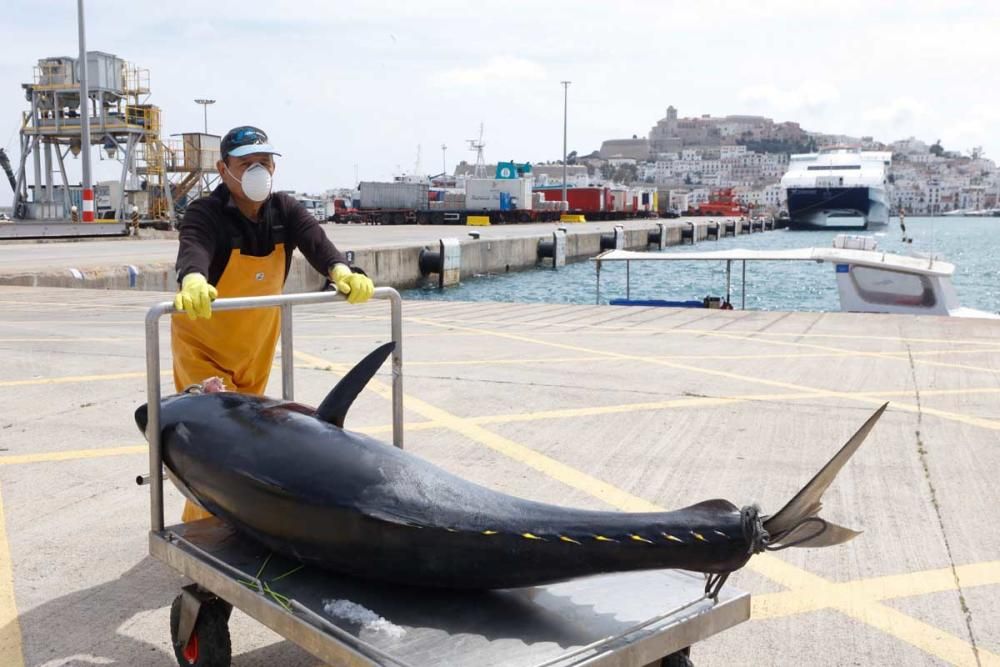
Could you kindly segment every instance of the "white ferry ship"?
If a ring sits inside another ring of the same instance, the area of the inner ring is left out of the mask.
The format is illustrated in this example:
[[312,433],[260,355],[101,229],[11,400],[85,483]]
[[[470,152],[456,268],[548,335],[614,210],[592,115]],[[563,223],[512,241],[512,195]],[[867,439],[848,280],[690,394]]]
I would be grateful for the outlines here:
[[891,163],[892,152],[862,151],[856,148],[838,147],[823,148],[817,153],[791,155],[789,171],[782,178],[781,185],[786,191],[790,227],[794,229],[868,229],[885,227],[889,220],[888,168]]

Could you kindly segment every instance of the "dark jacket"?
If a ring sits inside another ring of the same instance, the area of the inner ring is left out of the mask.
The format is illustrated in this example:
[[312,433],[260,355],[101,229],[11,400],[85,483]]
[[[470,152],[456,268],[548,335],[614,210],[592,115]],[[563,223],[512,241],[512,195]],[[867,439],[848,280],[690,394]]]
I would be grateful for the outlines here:
[[285,243],[285,279],[289,272],[293,250],[298,247],[312,267],[325,276],[335,263],[348,263],[346,256],[336,249],[312,214],[293,198],[285,193],[273,193],[263,204],[259,212],[260,222],[254,222],[245,217],[230,199],[230,194],[226,184],[221,184],[209,195],[189,204],[179,224],[179,248],[176,266],[178,283],[186,274],[197,272],[206,276],[209,283],[216,285],[223,274],[233,248],[240,248],[241,254],[253,256],[268,256],[275,248],[277,243]]

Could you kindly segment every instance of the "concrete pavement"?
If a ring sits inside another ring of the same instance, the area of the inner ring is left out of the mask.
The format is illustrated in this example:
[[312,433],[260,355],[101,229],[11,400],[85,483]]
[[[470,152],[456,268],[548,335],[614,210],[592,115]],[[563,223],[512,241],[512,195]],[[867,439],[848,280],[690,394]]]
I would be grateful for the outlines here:
[[[409,302],[404,305],[404,363],[407,449],[473,481],[525,498],[583,507],[623,509],[674,508],[716,496],[774,512],[800,488],[880,403],[890,400],[890,409],[826,496],[824,517],[865,532],[848,545],[822,550],[789,550],[755,557],[731,582],[754,594],[753,620],[693,647],[699,665],[1000,665],[1000,535],[990,509],[999,507],[1000,345],[995,323],[984,320],[806,313],[682,310],[517,304]],[[132,481],[146,466],[145,449],[131,414],[144,400],[142,317],[148,306],[170,294],[0,287],[0,642],[0,665],[175,665],[168,644],[167,608],[181,581],[147,554],[148,493]],[[387,307],[376,303],[296,311],[296,396],[316,404],[336,381],[341,364],[351,364],[388,336]],[[313,665],[314,659],[237,612],[231,625],[236,665]],[[371,391],[360,396],[347,425],[389,439],[390,404]],[[180,516],[180,496],[171,489],[167,497],[167,518]],[[269,394],[280,395],[280,373],[273,373]]]

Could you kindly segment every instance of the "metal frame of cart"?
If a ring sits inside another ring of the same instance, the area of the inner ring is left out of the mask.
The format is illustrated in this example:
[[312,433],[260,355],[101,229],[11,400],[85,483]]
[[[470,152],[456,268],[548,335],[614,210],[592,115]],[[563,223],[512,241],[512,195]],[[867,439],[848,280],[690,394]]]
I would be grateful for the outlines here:
[[[466,594],[413,590],[343,577],[307,568],[280,582],[281,596],[274,596],[265,575],[253,571],[268,553],[215,518],[165,528],[163,502],[162,445],[160,438],[160,317],[176,312],[169,301],[153,306],[146,315],[146,348],[151,511],[150,554],[195,582],[178,599],[182,616],[178,632],[184,648],[199,617],[200,595],[221,599],[322,660],[339,665],[421,665],[425,664],[566,666],[571,665],[609,665],[686,664],[690,645],[750,618],[750,595],[729,588],[716,598],[709,597],[703,577],[673,570],[607,575],[534,588]],[[213,311],[276,307],[282,310],[281,349],[283,398],[294,401],[292,307],[345,300],[333,291],[317,293],[217,300]],[[377,288],[373,297],[391,302],[391,335],[396,344],[392,359],[393,444],[402,448],[402,306],[399,294],[391,288]],[[327,596],[361,602],[404,631],[405,638],[386,637],[356,622],[323,615]],[[224,662],[184,664],[228,665],[228,653]],[[229,623],[227,610],[221,624]]]

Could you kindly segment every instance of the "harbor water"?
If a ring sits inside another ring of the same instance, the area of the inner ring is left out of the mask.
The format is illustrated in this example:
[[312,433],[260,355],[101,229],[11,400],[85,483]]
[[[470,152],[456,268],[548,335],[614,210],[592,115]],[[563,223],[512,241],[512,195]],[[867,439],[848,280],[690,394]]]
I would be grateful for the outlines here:
[[[919,218],[906,218],[906,236],[914,240],[904,244],[898,218],[893,218],[887,228],[873,232],[856,232],[875,236],[880,249],[892,253],[931,256],[949,261],[956,266],[953,282],[963,306],[995,312],[1000,310],[1000,263],[995,259],[996,234],[1000,232],[1000,218]],[[469,301],[532,302],[571,304],[596,304],[596,271],[591,261],[573,263],[559,270],[545,269],[463,279],[462,285],[446,289],[414,289],[403,292],[404,298]],[[779,262],[747,262],[745,308],[772,311],[838,311],[839,305],[833,265],[783,260]],[[631,264],[631,299],[700,300],[707,296],[725,296],[726,280],[725,261],[715,262],[678,262],[635,263]],[[782,230],[727,238],[668,248],[668,253],[732,249],[784,249],[816,246],[829,247],[838,232]],[[600,302],[626,297],[625,263],[613,263],[602,266]],[[734,261],[731,293],[733,306],[741,308],[741,265]]]

